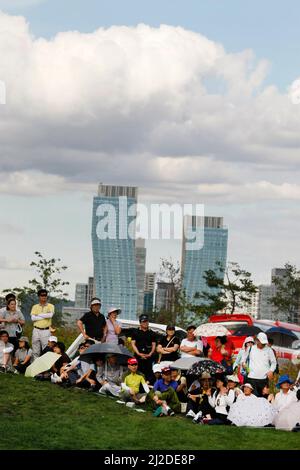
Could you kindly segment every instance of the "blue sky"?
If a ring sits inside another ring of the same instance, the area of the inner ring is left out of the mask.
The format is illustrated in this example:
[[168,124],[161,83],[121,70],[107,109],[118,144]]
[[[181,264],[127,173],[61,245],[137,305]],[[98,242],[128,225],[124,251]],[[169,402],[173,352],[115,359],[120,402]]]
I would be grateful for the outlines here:
[[[0,0],[0,9],[10,16],[0,16],[0,80],[5,81],[7,90],[7,105],[0,108],[0,209],[3,222],[0,227],[0,289],[25,283],[30,274],[27,267],[36,249],[48,256],[61,257],[69,267],[70,295],[73,296],[75,282],[84,282],[93,270],[90,238],[92,203],[99,182],[140,186],[140,201],[205,203],[207,215],[223,215],[229,230],[229,259],[252,271],[256,283],[269,283],[272,266],[281,266],[288,261],[299,265],[300,195],[300,106],[292,104],[289,88],[293,82],[300,98],[300,61],[300,2],[295,0],[280,1],[202,0],[154,0],[150,2],[134,0]],[[148,242],[147,270],[157,272],[160,256],[180,257],[181,242],[153,242]],[[95,33],[101,27],[110,30]]]
[[[20,0],[17,7],[4,8],[5,11],[23,15],[28,19],[33,34],[49,38],[61,31],[76,30],[83,32],[90,32],[100,27],[108,27],[112,25],[126,25],[133,26],[139,23],[144,23],[156,27],[162,24],[179,25],[187,29],[198,32],[214,40],[222,43],[229,52],[234,52],[249,48],[254,50],[258,58],[265,58],[271,62],[270,73],[267,80],[283,89],[298,76],[300,65],[300,30],[299,26],[300,4],[298,0],[270,0],[245,2],[240,0],[154,0],[150,2],[141,0],[62,0],[44,0],[23,8]],[[15,0],[11,0],[7,3],[13,4]]]

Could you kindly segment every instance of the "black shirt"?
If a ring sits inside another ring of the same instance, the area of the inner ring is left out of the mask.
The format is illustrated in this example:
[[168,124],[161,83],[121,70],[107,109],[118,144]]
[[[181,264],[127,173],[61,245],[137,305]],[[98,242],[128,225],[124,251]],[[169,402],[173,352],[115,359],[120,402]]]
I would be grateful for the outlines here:
[[85,326],[85,331],[88,336],[99,341],[101,341],[103,336],[103,331],[106,324],[106,321],[104,315],[100,313],[98,315],[90,311],[90,312],[85,313],[80,319]]
[[136,346],[139,352],[141,353],[148,354],[151,352],[152,348],[152,343],[155,342],[156,344],[156,337],[155,333],[151,330],[149,329],[145,331],[144,331],[140,329],[136,329],[135,331],[134,329],[132,336],[132,340],[136,341]]
[[[172,341],[170,338],[168,341],[167,336],[164,336],[159,342],[160,345],[164,348],[169,347],[173,347],[177,344],[180,345],[180,339],[175,336],[172,337]],[[162,354],[161,357],[161,361],[175,361],[179,358],[178,349],[177,351],[167,354]]]

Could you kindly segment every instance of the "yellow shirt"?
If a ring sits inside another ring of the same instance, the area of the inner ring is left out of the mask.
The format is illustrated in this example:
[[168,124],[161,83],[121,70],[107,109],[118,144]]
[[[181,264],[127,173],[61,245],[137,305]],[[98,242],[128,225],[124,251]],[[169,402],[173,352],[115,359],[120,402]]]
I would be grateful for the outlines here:
[[124,381],[125,385],[129,387],[136,393],[138,393],[139,392],[140,384],[145,384],[145,380],[143,376],[137,373],[135,374],[130,373],[130,374],[126,376]]
[[[37,304],[33,306],[31,311],[31,315],[38,315],[46,313],[53,313],[54,315],[54,305],[53,305],[49,303],[44,306]],[[46,319],[35,321],[33,323],[34,327],[42,328],[46,328],[50,327],[52,323],[52,319],[50,318],[46,318]]]

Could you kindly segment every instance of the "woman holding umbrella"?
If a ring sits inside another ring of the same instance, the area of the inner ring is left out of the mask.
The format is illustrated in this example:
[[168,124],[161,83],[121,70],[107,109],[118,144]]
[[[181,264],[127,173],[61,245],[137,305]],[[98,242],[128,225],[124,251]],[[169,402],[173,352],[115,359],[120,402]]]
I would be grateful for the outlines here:
[[223,425],[230,424],[228,420],[228,414],[230,407],[233,403],[235,398],[235,394],[233,390],[228,390],[227,385],[227,380],[223,374],[218,374],[216,377],[216,386],[217,390],[212,394],[211,389],[207,391],[209,405],[215,410],[215,417],[207,422],[207,424],[212,425]]

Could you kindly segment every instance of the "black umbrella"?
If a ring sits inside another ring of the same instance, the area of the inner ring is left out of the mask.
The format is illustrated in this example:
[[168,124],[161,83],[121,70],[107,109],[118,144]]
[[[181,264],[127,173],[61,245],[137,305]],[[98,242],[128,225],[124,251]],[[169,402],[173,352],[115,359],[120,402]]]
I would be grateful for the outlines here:
[[122,345],[111,343],[98,343],[89,347],[80,357],[81,360],[88,362],[94,361],[97,359],[105,359],[106,354],[113,354],[117,356],[120,363],[125,363],[130,358],[134,356],[127,348]]
[[201,359],[197,362],[187,371],[187,375],[193,375],[198,376],[202,374],[203,372],[207,372],[211,374],[211,375],[219,373],[224,373],[225,369],[221,364],[210,359],[203,359],[205,358]]
[[254,336],[261,332],[262,331],[259,327],[255,326],[242,326],[234,332],[232,334],[235,336]]

